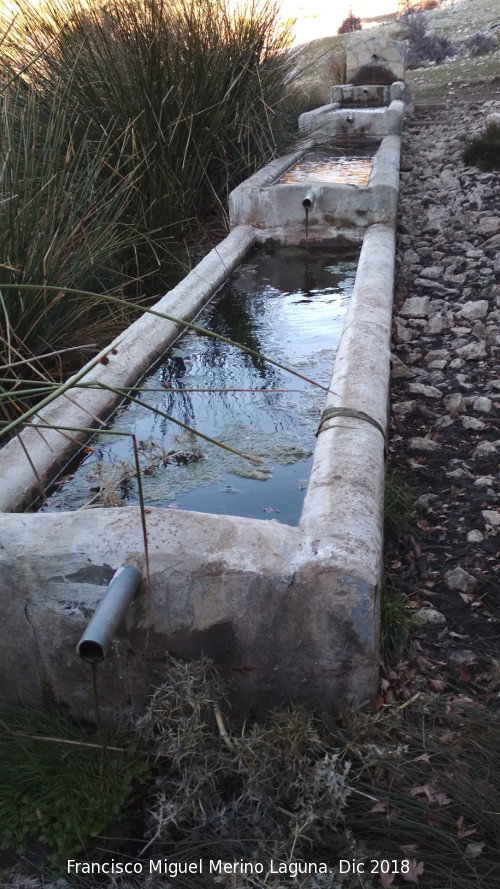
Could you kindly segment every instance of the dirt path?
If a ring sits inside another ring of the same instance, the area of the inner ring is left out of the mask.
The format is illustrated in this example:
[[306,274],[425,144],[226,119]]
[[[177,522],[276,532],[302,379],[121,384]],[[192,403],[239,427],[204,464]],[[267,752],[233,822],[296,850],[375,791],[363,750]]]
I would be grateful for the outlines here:
[[386,570],[419,621],[419,629],[412,631],[408,656],[389,667],[389,695],[424,690],[475,697],[492,707],[500,705],[498,678],[500,674],[500,498],[499,493],[500,413],[500,173],[482,173],[462,162],[463,141],[483,128],[486,115],[500,109],[495,93],[487,100],[417,106],[416,114],[406,122],[403,146],[394,327],[389,464],[413,487],[418,511],[403,534],[386,542]]

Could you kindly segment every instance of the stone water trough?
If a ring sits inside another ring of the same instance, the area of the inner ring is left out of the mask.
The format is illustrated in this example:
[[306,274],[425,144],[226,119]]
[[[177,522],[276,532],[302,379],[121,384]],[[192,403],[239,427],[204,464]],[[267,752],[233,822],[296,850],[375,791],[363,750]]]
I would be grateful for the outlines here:
[[[309,183],[275,184],[280,175],[317,144],[328,138],[337,139],[337,112],[345,116],[344,107],[316,115],[322,125],[295,154],[273,162],[233,192],[230,199],[231,230],[228,236],[180,283],[71,380],[64,394],[38,412],[34,421],[0,450],[0,563],[1,617],[0,697],[31,703],[47,692],[79,714],[92,712],[92,684],[89,668],[76,654],[76,645],[118,566],[129,564],[141,570],[143,582],[115,638],[110,655],[98,668],[101,708],[117,709],[141,701],[164,677],[169,654],[186,658],[211,657],[230,680],[234,701],[243,710],[261,711],[284,701],[337,707],[349,700],[367,701],[376,691],[378,682],[379,590],[382,559],[382,516],[399,158],[399,141],[405,101],[398,97],[376,117],[391,124],[384,134],[367,120],[366,132],[381,139],[367,186],[316,183],[308,206]],[[362,243],[356,278],[317,435],[317,444],[298,526],[241,517],[150,508],[145,513],[149,570],[148,584],[141,511],[138,507],[103,508],[54,513],[21,512],[40,482],[47,483],[87,433],[73,430],[99,426],[112,412],[117,397],[102,385],[121,389],[135,383],[182,330],[177,319],[191,320],[257,242],[297,243],[305,240],[306,236],[316,243]],[[405,75],[397,65],[391,80],[402,81]],[[358,108],[355,114],[375,116],[373,110]]]

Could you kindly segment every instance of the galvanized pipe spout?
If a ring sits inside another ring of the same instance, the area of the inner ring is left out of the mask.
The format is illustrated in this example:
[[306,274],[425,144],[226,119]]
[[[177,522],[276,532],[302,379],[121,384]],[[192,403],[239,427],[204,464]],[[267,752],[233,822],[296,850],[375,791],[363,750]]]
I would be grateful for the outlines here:
[[302,201],[302,205],[307,211],[313,206],[316,196],[314,191],[311,190],[307,192]]
[[104,596],[77,645],[77,652],[87,663],[96,663],[104,659],[109,652],[111,643],[142,580],[141,571],[130,565],[122,565],[115,573]]

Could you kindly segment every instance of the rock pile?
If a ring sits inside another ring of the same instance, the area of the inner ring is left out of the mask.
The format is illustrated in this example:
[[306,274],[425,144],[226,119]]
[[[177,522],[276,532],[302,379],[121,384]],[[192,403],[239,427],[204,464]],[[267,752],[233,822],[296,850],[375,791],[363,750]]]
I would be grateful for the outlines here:
[[[463,144],[483,129],[486,116],[500,111],[500,102],[417,107],[415,116],[406,123],[403,143],[391,395],[390,461],[417,490],[419,514],[400,572],[401,585],[418,608],[431,607],[443,614],[444,621],[425,624],[426,640],[443,661],[472,663],[484,667],[484,658],[500,658],[500,562],[498,558],[500,522],[499,473],[500,443],[500,172],[484,173],[463,164]],[[473,639],[482,640],[474,650]]]

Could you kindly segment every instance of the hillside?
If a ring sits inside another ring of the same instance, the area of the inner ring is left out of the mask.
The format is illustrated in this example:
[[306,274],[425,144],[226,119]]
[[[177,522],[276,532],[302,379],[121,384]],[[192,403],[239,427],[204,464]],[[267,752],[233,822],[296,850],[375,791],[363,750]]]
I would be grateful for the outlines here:
[[[420,67],[408,69],[407,77],[413,84],[417,100],[443,98],[460,90],[468,96],[478,87],[481,98],[481,87],[494,95],[500,94],[500,42],[494,51],[476,55],[471,55],[463,50],[463,45],[468,38],[480,31],[495,37],[500,41],[500,6],[497,0],[444,0],[438,9],[423,12],[427,27],[439,37],[446,37],[460,50],[458,54],[441,64],[427,62]],[[313,87],[325,102],[328,98],[328,87],[333,82],[341,82],[338,76],[342,71],[341,60],[345,53],[345,47],[351,36],[334,34],[312,41],[304,49],[304,58],[309,66],[305,79],[309,88]],[[404,32],[395,12],[362,19],[363,31],[378,29],[396,39],[403,39]]]

